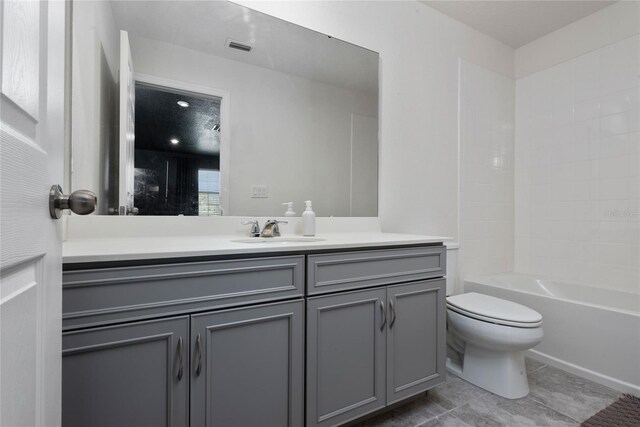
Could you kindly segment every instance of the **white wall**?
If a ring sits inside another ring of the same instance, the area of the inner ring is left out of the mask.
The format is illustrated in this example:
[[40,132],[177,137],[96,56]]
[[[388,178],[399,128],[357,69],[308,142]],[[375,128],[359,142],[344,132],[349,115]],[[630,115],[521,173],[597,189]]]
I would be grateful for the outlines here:
[[[350,90],[219,57],[171,44],[139,37],[129,34],[135,71],[229,92],[231,129],[230,150],[229,208],[225,215],[282,215],[286,209],[280,203],[292,201],[298,214],[302,212],[305,200],[312,199],[315,213],[320,216],[350,216],[350,202],[352,113],[377,119],[377,98],[375,94]],[[251,198],[251,185],[268,185],[269,198]],[[367,191],[376,193],[376,181],[369,181]],[[368,142],[377,150],[375,132]],[[368,168],[377,168],[376,158],[372,158]],[[365,215],[376,216],[375,207]]]
[[459,120],[460,142],[460,240],[458,278],[459,291],[462,280],[471,276],[513,271],[514,195],[514,80],[461,60],[460,69],[460,103]]
[[516,53],[516,69],[525,76],[516,82],[515,267],[518,272],[548,275],[560,280],[638,292],[640,287],[640,201],[640,113],[639,109],[640,87],[640,26],[637,3],[620,2],[521,48]]
[[63,190],[69,192],[79,189],[90,189],[98,195],[98,213],[106,213],[107,204],[106,195],[109,184],[105,178],[108,170],[107,162],[109,147],[117,137],[117,99],[118,38],[110,6],[103,1],[77,1],[73,3],[72,70],[72,115],[71,146],[72,166],[69,179],[72,188]]
[[385,231],[406,232],[458,236],[458,178],[457,109],[458,57],[509,77],[513,77],[514,51],[509,47],[420,3],[412,1],[364,1],[350,2],[342,1],[269,2],[239,1],[241,4],[379,52],[381,60],[380,111],[380,133],[381,139],[379,213]]

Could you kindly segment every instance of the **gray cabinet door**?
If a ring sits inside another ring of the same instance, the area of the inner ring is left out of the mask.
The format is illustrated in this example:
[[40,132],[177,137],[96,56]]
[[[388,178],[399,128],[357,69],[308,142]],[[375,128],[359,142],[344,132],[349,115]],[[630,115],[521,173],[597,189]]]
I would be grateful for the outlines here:
[[308,299],[307,307],[307,426],[320,426],[337,425],[354,419],[385,406],[385,372],[386,368],[385,345],[385,318],[384,311],[386,296],[385,287],[371,290],[351,292]]
[[179,427],[188,425],[188,360],[189,316],[134,323],[63,334],[62,383],[62,424],[66,427],[114,427],[142,427],[173,426]]
[[297,427],[303,425],[304,379],[303,373],[304,331],[304,301],[279,303],[215,312],[192,316],[191,333],[191,426],[240,427]]
[[387,405],[427,390],[445,380],[445,359],[446,355],[445,334],[445,279],[438,279],[387,287],[388,315],[387,348]]

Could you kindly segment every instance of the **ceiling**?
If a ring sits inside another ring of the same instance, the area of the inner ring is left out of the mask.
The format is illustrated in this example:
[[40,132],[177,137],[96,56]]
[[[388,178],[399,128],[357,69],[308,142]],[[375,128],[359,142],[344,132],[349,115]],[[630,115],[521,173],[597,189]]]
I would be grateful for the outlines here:
[[583,0],[565,1],[561,0],[547,1],[542,0],[532,1],[437,1],[421,0],[421,2],[453,18],[514,48],[520,47],[532,41],[591,14],[615,2],[616,1],[599,1]]
[[[374,52],[230,2],[222,1],[148,1],[111,1],[116,27],[138,36],[163,41],[221,57],[262,67],[345,88],[364,91],[378,95],[378,54]],[[226,46],[227,39],[249,44],[254,48],[251,52],[237,51]]]
[[[220,134],[216,125],[220,126],[220,99],[208,98],[173,92],[136,83],[135,98],[135,148],[176,153],[215,156],[219,156],[220,146]],[[189,107],[182,107],[178,105],[177,101],[187,101]],[[170,139],[178,139],[178,144],[172,144]]]

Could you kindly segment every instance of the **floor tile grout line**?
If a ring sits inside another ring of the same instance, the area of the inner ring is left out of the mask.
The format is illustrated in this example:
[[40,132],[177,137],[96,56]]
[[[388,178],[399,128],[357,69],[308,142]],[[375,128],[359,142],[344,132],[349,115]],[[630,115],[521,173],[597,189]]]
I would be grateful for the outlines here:
[[451,414],[449,415],[453,417],[457,420],[461,422],[470,427],[472,427],[472,426],[462,419],[459,417],[455,415],[457,414]]
[[527,375],[529,375],[535,373],[548,367],[548,365],[543,365],[527,373]]
[[[455,418],[459,419],[453,411],[474,401],[476,401],[488,395],[492,394],[499,397],[501,397],[485,390],[482,394],[460,404],[450,409],[445,412],[430,419],[429,421],[439,417],[443,415],[448,414],[455,417]],[[555,409],[550,407],[544,403],[529,394],[521,399],[528,398],[554,413],[564,416],[579,424],[580,422],[571,416]],[[545,367],[543,367],[536,369],[539,370]],[[462,422],[465,421],[460,419]]]
[[[433,418],[428,421],[430,421],[446,414],[450,415],[459,420],[465,423],[465,421],[458,417],[452,412],[457,409],[490,394],[501,397],[489,392],[485,392],[485,393],[459,405],[449,410],[444,413]],[[533,397],[529,397],[529,395],[526,396],[521,399],[529,398],[536,403],[540,404],[540,405],[554,413],[561,415],[568,418],[573,421],[580,425],[581,422],[577,420],[569,415],[550,407]]]
[[567,417],[576,422],[580,425],[581,421],[577,420],[570,415],[567,414],[551,407],[546,404],[538,399],[532,396],[531,399],[532,400],[537,403],[552,411]]
[[[449,413],[471,402],[479,399],[482,397],[486,396],[491,393],[483,390],[483,393],[480,395],[466,401],[446,411],[445,413]],[[455,414],[450,414],[453,415]]]
[[453,409],[433,417],[421,424],[417,427],[422,427],[434,420],[438,419],[446,415],[450,416],[470,427],[473,427],[467,423],[463,420],[451,412]]

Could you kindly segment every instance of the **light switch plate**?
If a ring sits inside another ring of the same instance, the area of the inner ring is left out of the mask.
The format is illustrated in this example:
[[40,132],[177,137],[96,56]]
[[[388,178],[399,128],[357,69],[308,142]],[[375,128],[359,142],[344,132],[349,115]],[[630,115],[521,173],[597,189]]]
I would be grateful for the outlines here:
[[268,186],[266,185],[252,185],[251,190],[251,198],[268,198]]

